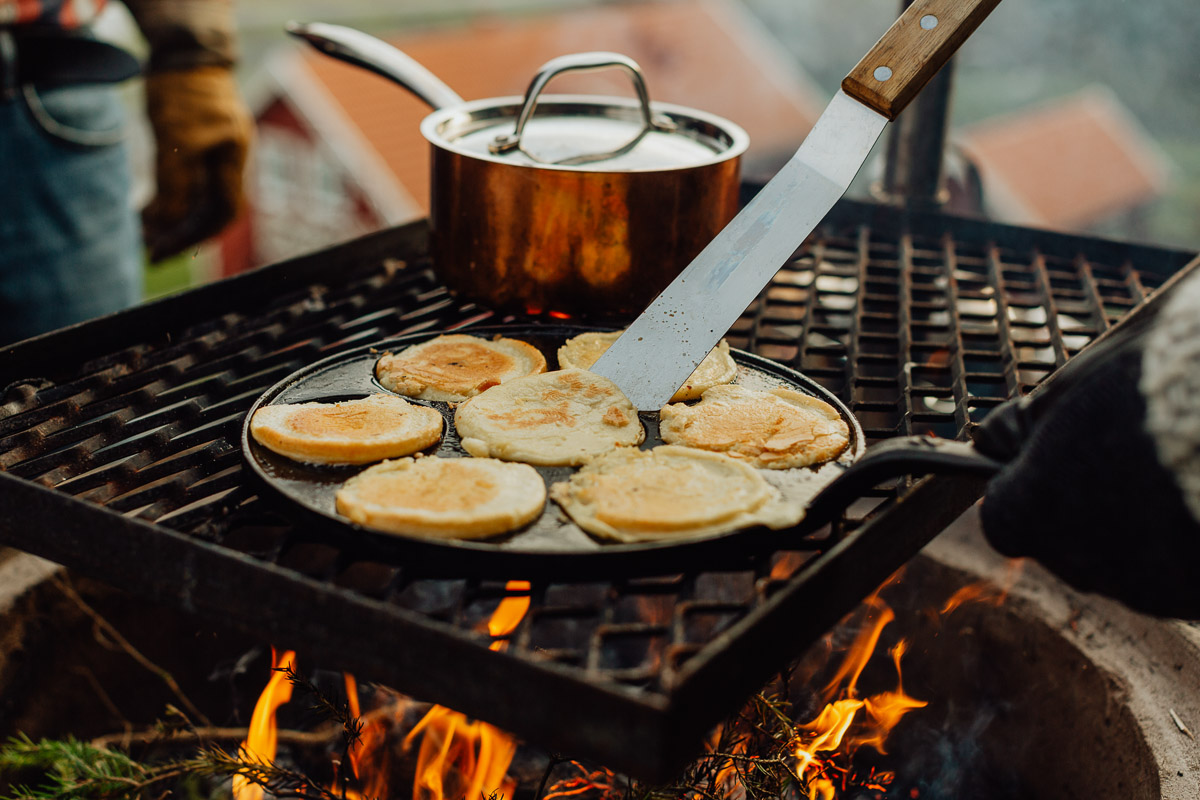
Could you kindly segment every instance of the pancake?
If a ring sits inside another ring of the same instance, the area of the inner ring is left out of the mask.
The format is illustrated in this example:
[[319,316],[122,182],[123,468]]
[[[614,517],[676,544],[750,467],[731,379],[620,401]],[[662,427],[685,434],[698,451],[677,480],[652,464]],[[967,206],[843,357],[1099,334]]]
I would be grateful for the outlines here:
[[553,484],[549,494],[579,527],[597,537],[624,542],[644,541],[717,534],[757,524],[780,528],[796,524],[804,514],[801,506],[783,502],[778,491],[769,485],[754,468],[721,454],[666,445],[651,450],[621,449],[594,458],[566,481]]
[[[704,359],[691,374],[685,383],[669,398],[673,403],[699,399],[705,390],[714,386],[731,383],[737,377],[737,366],[730,353],[728,342],[723,338]],[[572,368],[589,369],[624,331],[610,332],[587,332],[569,339],[556,351],[560,368]]]
[[399,394],[419,399],[459,402],[476,395],[488,388],[518,377],[545,372],[547,363],[540,351],[526,342],[504,338],[487,339],[461,334],[443,335],[393,354],[385,354],[376,364],[376,377],[384,387]]
[[790,389],[778,388],[766,391],[731,385],[714,387],[704,392],[701,402],[691,406],[676,404],[665,406],[660,413],[660,434],[664,442],[723,453],[759,468],[784,469],[822,463],[838,456],[849,445],[849,427],[834,407],[818,399]]
[[250,433],[257,442],[272,451],[297,461],[319,464],[361,464],[408,455],[440,442],[444,423],[442,415],[434,409],[411,403],[399,397],[379,393],[360,399],[334,403],[313,402],[262,406],[254,414],[250,423]]
[[545,503],[546,493],[544,480],[532,467],[490,459],[425,457],[391,460],[369,468],[346,482],[336,495],[337,511],[357,523],[383,532],[449,539],[475,539],[505,533],[526,525],[540,515]]
[[458,406],[454,423],[465,450],[472,455],[549,466],[579,465],[592,456],[615,448],[640,444],[645,435],[635,408],[612,381],[581,369],[566,369],[515,379],[494,387]]

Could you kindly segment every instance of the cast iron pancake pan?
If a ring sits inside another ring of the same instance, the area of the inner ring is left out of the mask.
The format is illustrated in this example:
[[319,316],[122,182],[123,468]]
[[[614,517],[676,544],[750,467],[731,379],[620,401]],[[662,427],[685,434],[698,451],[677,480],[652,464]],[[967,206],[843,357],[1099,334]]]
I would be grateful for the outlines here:
[[[507,578],[559,577],[563,579],[641,574],[664,574],[705,565],[730,566],[729,559],[787,547],[812,548],[802,542],[830,519],[830,513],[811,514],[811,506],[823,489],[840,477],[865,450],[861,425],[835,395],[798,372],[770,360],[743,351],[731,351],[739,369],[738,383],[758,388],[787,387],[821,399],[838,410],[850,429],[850,445],[839,458],[820,467],[759,471],[788,498],[810,508],[810,514],[793,528],[777,531],[757,526],[714,535],[641,543],[615,543],[596,540],[572,524],[557,505],[549,500],[540,518],[519,531],[486,540],[445,540],[380,533],[354,523],[336,513],[334,495],[343,482],[367,467],[306,465],[273,453],[255,442],[249,432],[249,419],[259,407],[271,404],[346,400],[386,391],[374,378],[374,366],[380,355],[431,339],[445,332],[433,331],[404,336],[329,357],[293,373],[263,394],[254,404],[243,423],[242,444],[246,462],[269,494],[303,515],[306,527],[363,557],[396,563],[418,574]],[[595,328],[575,325],[530,324],[473,328],[459,331],[486,338],[501,336],[527,341],[545,353],[549,369],[557,368],[556,349],[570,337]],[[444,457],[467,457],[453,428],[453,408],[441,401],[411,401],[437,409],[446,420],[442,443],[424,452]],[[646,433],[645,449],[660,445],[656,412],[640,414]],[[573,467],[536,467],[548,484],[569,478]],[[909,458],[884,473],[902,475]]]

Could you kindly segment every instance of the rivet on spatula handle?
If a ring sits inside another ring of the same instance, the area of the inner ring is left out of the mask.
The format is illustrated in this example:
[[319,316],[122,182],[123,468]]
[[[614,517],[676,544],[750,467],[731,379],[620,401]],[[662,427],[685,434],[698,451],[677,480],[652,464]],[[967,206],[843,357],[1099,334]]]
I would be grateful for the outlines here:
[[1001,0],[915,0],[843,81],[842,88],[846,93],[889,119],[894,119],[948,60],[965,40],[998,4]]

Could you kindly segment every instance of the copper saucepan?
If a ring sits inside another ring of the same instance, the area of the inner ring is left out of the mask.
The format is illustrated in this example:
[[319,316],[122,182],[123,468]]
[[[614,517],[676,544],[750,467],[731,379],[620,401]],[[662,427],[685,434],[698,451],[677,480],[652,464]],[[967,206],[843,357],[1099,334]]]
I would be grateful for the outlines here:
[[[552,312],[609,317],[631,316],[641,311],[737,212],[741,155],[749,144],[745,130],[723,118],[680,106],[650,102],[640,69],[630,58],[609,52],[580,53],[553,59],[539,70],[524,96],[465,101],[429,71],[397,49],[361,31],[323,23],[291,24],[287,29],[327,55],[369,69],[404,86],[435,109],[420,125],[431,146],[431,244],[436,272],[453,292],[493,308],[536,314]],[[620,68],[630,75],[638,98],[542,94],[547,83],[562,72]]]

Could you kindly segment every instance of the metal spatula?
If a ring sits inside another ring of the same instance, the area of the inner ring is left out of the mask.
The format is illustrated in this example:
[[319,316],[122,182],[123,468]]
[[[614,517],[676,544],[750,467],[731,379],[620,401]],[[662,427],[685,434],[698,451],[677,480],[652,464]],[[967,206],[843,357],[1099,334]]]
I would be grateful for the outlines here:
[[792,159],[647,308],[591,369],[613,380],[641,411],[661,408],[847,189],[888,121],[894,119],[1001,0],[915,0],[844,80],[840,89]]

